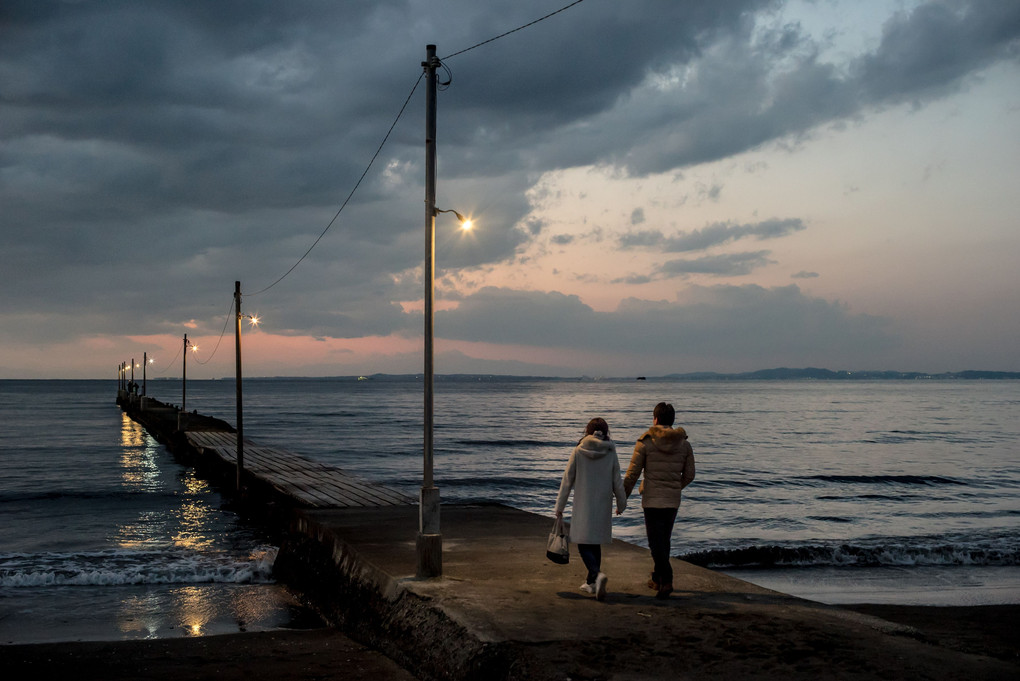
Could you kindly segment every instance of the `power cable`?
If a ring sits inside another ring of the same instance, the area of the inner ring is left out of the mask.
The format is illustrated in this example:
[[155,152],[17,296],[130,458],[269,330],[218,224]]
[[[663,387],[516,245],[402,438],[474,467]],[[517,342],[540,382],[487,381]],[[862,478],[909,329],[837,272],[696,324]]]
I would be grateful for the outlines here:
[[452,58],[497,40],[541,22],[574,6],[584,1],[582,0],[577,0],[542,17],[523,25],[467,48],[451,54],[445,57],[441,58],[441,61]]
[[212,352],[205,361],[201,361],[196,357],[195,359],[196,363],[203,365],[207,364],[215,355],[226,332],[227,327],[231,319],[231,313],[234,308],[234,300],[232,296],[230,308],[228,310],[224,325],[219,338]]
[[397,123],[400,119],[424,75],[424,71],[419,76],[386,134],[383,138],[374,154],[355,185],[336,213],[318,237],[306,251],[291,268],[270,285],[247,296],[255,296],[265,292],[277,285],[293,271],[294,271],[316,246],[334,224],[357,190],[381,152]]

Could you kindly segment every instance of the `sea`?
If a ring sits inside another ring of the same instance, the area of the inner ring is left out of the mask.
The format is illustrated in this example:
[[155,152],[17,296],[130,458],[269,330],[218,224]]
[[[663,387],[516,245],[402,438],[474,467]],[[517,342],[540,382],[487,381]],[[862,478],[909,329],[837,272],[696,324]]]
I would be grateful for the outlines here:
[[[649,426],[655,403],[672,402],[694,448],[698,476],[685,492],[673,538],[673,556],[787,593],[832,604],[980,605],[1020,602],[1020,380],[726,381],[551,379],[478,376],[439,377],[435,389],[435,480],[445,504],[496,502],[551,517],[562,470],[588,419],[606,418],[624,470],[637,437]],[[272,574],[280,538],[232,509],[229,497],[176,458],[116,406],[116,381],[1,380],[0,402],[0,644],[179,637],[319,626],[319,622]],[[244,435],[258,443],[280,446],[416,496],[422,480],[422,384],[419,376],[244,380]],[[146,380],[148,396],[235,423],[237,406],[234,380],[188,380]],[[614,537],[646,547],[639,499],[635,496],[624,515],[614,519]]]

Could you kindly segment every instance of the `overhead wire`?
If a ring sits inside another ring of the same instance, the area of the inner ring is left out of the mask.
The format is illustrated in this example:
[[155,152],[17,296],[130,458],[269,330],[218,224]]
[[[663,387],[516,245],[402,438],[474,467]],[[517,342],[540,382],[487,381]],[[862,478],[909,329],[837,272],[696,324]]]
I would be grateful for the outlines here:
[[333,225],[350,201],[366,176],[385,145],[397,123],[400,119],[418,86],[424,76],[424,72],[419,76],[404,102],[400,110],[365,169],[345,200],[330,221],[304,254],[281,276],[267,287],[248,295],[253,296],[266,292],[278,284],[298,267],[301,263],[317,245]]
[[544,16],[509,31],[503,33],[459,51],[441,58],[441,61],[452,58],[470,51],[532,26],[552,17],[584,1],[585,0],[576,0],[567,5]]
[[[273,288],[297,268],[318,244],[335,223],[358,189],[372,167],[406,109],[413,95],[424,76],[424,71],[419,76],[395,118],[363,172],[354,186],[333,217],[315,240],[302,256],[281,276],[263,289],[247,295],[252,296],[259,295]],[[584,1],[576,0],[567,5],[523,25],[449,55],[440,59],[440,65],[447,73],[447,79],[439,84],[440,88],[445,90],[452,81],[452,72],[444,61],[475,49],[532,26],[550,18]]]
[[228,310],[223,329],[212,352],[205,361],[201,361],[196,357],[195,359],[196,363],[203,365],[207,364],[215,355],[226,332],[227,327],[231,319],[231,312],[234,310],[235,302],[232,296],[230,308]]
[[178,357],[180,356],[183,349],[183,344],[179,345],[177,354],[170,362],[166,367],[161,370],[156,371],[157,374],[164,374],[171,369],[174,365]]

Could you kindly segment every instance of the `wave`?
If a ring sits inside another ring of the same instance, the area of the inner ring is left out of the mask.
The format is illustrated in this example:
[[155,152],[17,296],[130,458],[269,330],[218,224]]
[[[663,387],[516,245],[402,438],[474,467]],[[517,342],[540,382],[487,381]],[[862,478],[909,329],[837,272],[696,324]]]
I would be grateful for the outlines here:
[[449,488],[477,488],[490,489],[497,492],[517,492],[526,493],[530,490],[537,489],[544,489],[551,490],[555,494],[559,484],[559,477],[548,476],[544,477],[530,478],[518,476],[494,475],[490,477],[465,477],[445,476],[440,484]]
[[239,584],[272,583],[272,569],[277,553],[276,547],[261,546],[254,549],[246,556],[241,557],[222,554],[202,554],[184,551],[135,551],[113,550],[80,553],[0,554],[0,587],[99,586],[143,585],[152,584],[200,584],[204,583]]
[[139,499],[150,500],[162,498],[169,499],[177,498],[173,491],[154,491],[143,488],[133,489],[110,488],[90,490],[64,490],[12,491],[0,493],[0,503],[13,503],[59,501],[79,501],[83,502]]
[[813,475],[811,476],[801,476],[795,479],[803,480],[842,483],[849,484],[885,484],[934,486],[945,485],[953,485],[966,486],[970,483],[944,476],[902,475],[876,475],[872,476],[858,475]]
[[485,439],[456,439],[451,442],[458,445],[498,449],[513,448],[544,448],[549,447],[573,449],[577,442],[568,440],[549,441],[545,440],[513,439],[501,439],[497,440]]
[[975,438],[967,436],[954,432],[899,430],[894,430],[884,433],[873,433],[873,438],[866,438],[861,441],[870,444],[899,444],[931,441],[946,442],[956,444],[966,444],[976,442]]
[[996,548],[947,544],[927,546],[884,545],[872,546],[850,544],[828,545],[821,544],[798,546],[764,545],[730,549],[710,550],[681,555],[681,559],[700,566],[719,569],[726,568],[840,567],[886,567],[893,566],[910,567],[935,566],[1020,566],[1020,546]]

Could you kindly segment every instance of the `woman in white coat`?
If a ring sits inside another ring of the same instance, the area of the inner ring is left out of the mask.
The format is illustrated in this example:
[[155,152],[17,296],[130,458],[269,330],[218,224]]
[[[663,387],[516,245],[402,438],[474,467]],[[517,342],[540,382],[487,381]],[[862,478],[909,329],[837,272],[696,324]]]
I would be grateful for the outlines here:
[[572,452],[561,482],[555,508],[556,517],[561,519],[572,488],[574,492],[569,538],[575,544],[588,573],[585,583],[579,588],[586,593],[595,594],[599,601],[605,599],[607,578],[601,570],[601,545],[612,543],[612,501],[615,496],[617,516],[626,509],[626,497],[615,445],[609,436],[609,426],[603,418],[595,418],[588,423],[584,435]]

